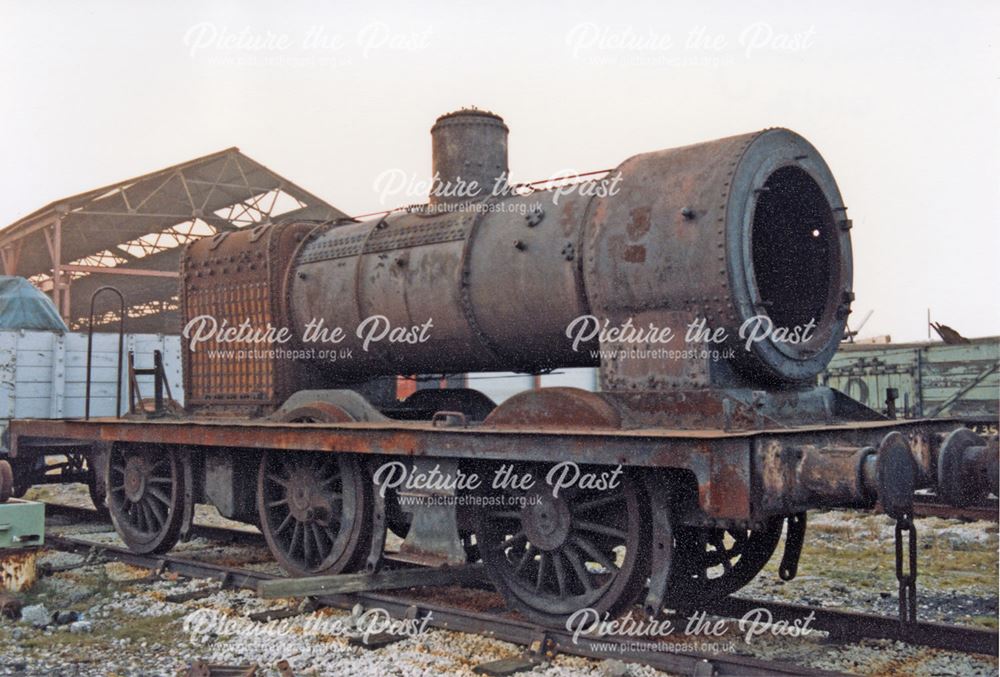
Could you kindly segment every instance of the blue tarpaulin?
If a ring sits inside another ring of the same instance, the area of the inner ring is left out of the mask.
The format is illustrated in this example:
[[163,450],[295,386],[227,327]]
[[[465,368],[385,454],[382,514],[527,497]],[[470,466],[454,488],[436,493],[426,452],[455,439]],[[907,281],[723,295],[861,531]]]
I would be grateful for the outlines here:
[[51,300],[41,291],[24,278],[13,276],[0,276],[0,330],[14,330],[19,329],[68,331],[67,327],[57,312]]

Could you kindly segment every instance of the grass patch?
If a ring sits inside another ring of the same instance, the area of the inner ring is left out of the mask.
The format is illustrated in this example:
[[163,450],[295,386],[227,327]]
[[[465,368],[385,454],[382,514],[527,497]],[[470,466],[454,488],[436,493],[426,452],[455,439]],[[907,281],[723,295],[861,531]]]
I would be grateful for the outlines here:
[[185,609],[160,616],[135,617],[135,616],[123,617],[115,632],[111,636],[117,639],[127,639],[133,642],[156,642],[170,644],[169,626],[173,625],[176,621],[188,613]]

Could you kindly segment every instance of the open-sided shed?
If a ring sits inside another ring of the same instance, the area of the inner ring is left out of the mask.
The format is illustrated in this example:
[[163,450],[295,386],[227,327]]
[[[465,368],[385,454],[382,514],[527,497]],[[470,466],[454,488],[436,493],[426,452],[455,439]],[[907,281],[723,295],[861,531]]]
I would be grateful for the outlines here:
[[[286,218],[329,220],[347,217],[341,211],[233,148],[53,202],[0,230],[0,258],[4,274],[25,276],[51,296],[60,315],[72,329],[86,327],[92,293],[104,284],[121,288],[127,301],[128,331],[174,333],[180,331],[176,285],[182,245],[193,239]],[[117,316],[104,298],[97,326],[117,321]]]

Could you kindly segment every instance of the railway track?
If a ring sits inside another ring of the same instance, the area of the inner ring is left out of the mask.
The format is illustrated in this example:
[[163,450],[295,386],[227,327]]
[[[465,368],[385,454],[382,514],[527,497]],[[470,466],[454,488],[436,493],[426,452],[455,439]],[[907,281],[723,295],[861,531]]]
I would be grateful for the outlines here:
[[917,494],[914,506],[914,514],[918,517],[938,517],[948,519],[957,519],[965,521],[975,521],[982,520],[995,522],[1000,521],[1000,506],[996,498],[989,499],[989,505],[978,507],[956,507],[939,500],[935,496]]
[[[714,616],[739,619],[752,609],[767,609],[775,621],[800,619],[812,613],[812,627],[828,633],[834,641],[849,642],[865,639],[886,639],[943,650],[996,656],[998,648],[998,633],[994,630],[942,623],[920,622],[903,625],[897,618],[864,613],[738,597],[730,597],[703,609]],[[403,595],[371,592],[346,595],[329,595],[312,598],[318,605],[349,609],[359,602],[367,607],[379,607],[398,617],[431,615],[430,625],[446,629],[489,636],[544,652],[562,653],[593,658],[608,658],[608,653],[595,652],[574,642],[570,632],[544,628],[519,620],[431,602]],[[163,573],[168,572],[185,577],[217,580],[224,587],[256,590],[260,583],[280,576],[171,555],[141,555],[119,547],[98,544],[84,537],[48,535],[47,545],[58,550],[80,554],[92,554],[96,551],[105,558]],[[797,674],[822,675],[828,672],[732,655],[650,652],[629,647],[629,638],[600,638],[615,643],[614,657],[674,673],[691,674]],[[196,524],[191,535],[222,543],[266,546],[263,537],[255,532]],[[49,513],[81,520],[99,520],[95,510],[48,503]],[[390,560],[389,567],[399,566]]]
[[[429,625],[437,628],[482,635],[531,648],[539,654],[565,654],[594,658],[607,658],[612,644],[617,645],[612,654],[616,659],[639,663],[674,674],[759,676],[772,675],[805,675],[813,677],[831,676],[839,673],[732,655],[715,654],[647,652],[633,649],[629,639],[610,636],[601,638],[604,651],[596,651],[574,642],[571,632],[544,628],[521,621],[402,596],[373,593],[357,593],[349,595],[328,595],[311,598],[315,605],[349,610],[359,602],[368,608],[378,607],[395,617],[423,618],[430,615]],[[48,536],[46,546],[66,552],[89,554],[96,550],[106,558],[161,573],[171,573],[185,577],[218,580],[223,588],[256,590],[259,583],[280,577],[276,575],[167,555],[154,556],[137,554],[123,548],[101,545],[80,537]]]

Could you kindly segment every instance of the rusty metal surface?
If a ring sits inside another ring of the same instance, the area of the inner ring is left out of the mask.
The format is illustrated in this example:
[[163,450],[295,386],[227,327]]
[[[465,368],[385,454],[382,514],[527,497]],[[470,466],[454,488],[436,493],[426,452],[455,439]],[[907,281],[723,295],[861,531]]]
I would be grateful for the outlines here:
[[[787,429],[775,428],[736,431],[660,427],[609,431],[569,425],[561,427],[508,426],[494,429],[479,427],[440,429],[427,422],[394,421],[353,423],[283,423],[264,420],[203,418],[136,420],[109,418],[95,418],[88,421],[76,419],[20,419],[11,421],[12,455],[16,456],[18,443],[30,445],[32,439],[40,437],[88,440],[113,440],[147,442],[182,443],[185,435],[192,443],[220,446],[227,444],[226,436],[252,442],[242,446],[264,447],[276,442],[278,448],[285,448],[282,435],[302,435],[303,450],[338,450],[362,453],[391,453],[417,455],[425,436],[436,436],[441,442],[437,455],[450,456],[458,453],[444,444],[445,437],[458,436],[514,438],[528,436],[594,439],[596,446],[641,438],[663,443],[682,443],[703,440],[748,440],[771,436],[780,436],[791,441],[804,437],[825,440],[839,438],[859,440],[868,434],[891,431],[950,431],[961,422],[948,419],[887,420],[850,422],[826,425],[805,425]],[[386,445],[383,439],[398,432],[397,445]],[[255,433],[267,438],[262,443],[252,444]],[[404,441],[414,446],[405,450]],[[319,442],[325,436],[330,443]],[[528,460],[551,460],[546,457]],[[652,465],[641,461],[638,465]]]
[[956,519],[966,521],[973,521],[984,520],[996,522],[1000,521],[1000,510],[996,498],[989,499],[984,507],[956,507],[945,503],[936,497],[916,494],[914,504],[914,516],[919,517],[938,517],[946,519]]
[[[261,330],[268,326],[280,327],[289,325],[282,296],[285,287],[284,264],[316,223],[302,222],[292,224],[264,225],[245,231],[224,233],[195,242],[187,247],[183,256],[181,302],[185,324],[193,318],[205,316],[237,328],[244,321]],[[299,388],[309,384],[309,373],[293,360],[253,352],[241,357],[235,355],[227,359],[204,350],[190,351],[185,343],[183,354],[184,389],[187,406],[194,411],[207,407],[250,415],[269,413]],[[235,351],[255,351],[268,346],[248,341],[241,341],[220,346]]]
[[[833,176],[815,148],[790,130],[776,129],[635,156],[613,171],[623,176],[620,194],[592,201],[588,215],[584,268],[587,296],[594,314],[620,322],[631,316],[654,319],[683,335],[686,324],[696,318],[706,318],[708,328],[724,328],[736,353],[731,362],[741,373],[734,374],[722,363],[697,356],[686,359],[686,367],[653,358],[642,361],[644,368],[614,360],[601,365],[604,381],[613,387],[634,388],[728,385],[741,381],[758,384],[808,380],[820,372],[839,345],[851,297],[851,250],[843,204]],[[780,327],[816,320],[815,338],[798,346],[779,345],[769,340],[758,343],[748,352],[736,341],[739,327],[746,319],[765,313]],[[754,249],[756,243],[770,241],[774,246],[765,252]],[[815,238],[802,229],[804,223],[813,223]],[[800,282],[788,285],[787,276],[800,274]],[[809,206],[810,214],[796,213],[802,204]],[[615,349],[623,347],[611,342],[601,348]]]
[[[791,513],[817,507],[871,507],[877,501],[883,511],[892,516],[912,511],[915,489],[936,485],[939,493],[955,506],[985,503],[989,492],[987,468],[996,467],[998,454],[995,443],[972,446],[983,439],[952,421],[942,427],[928,419],[915,426],[888,423],[874,424],[856,424],[853,431],[844,427],[816,430],[807,435],[796,434],[781,436],[766,434],[754,435],[753,492],[756,507],[770,514]],[[929,458],[949,455],[949,448],[955,458],[948,464],[925,465]],[[946,442],[963,438],[968,445],[955,452]],[[954,486],[967,488],[956,494]],[[937,480],[928,483],[929,474]]]
[[21,592],[30,589],[37,579],[37,548],[23,548],[19,549],[0,549],[0,591],[15,592]]
[[[157,420],[140,422],[109,419],[86,421],[15,421],[10,428],[14,445],[33,435],[122,442],[331,452],[547,462],[569,460],[584,463],[681,469],[694,474],[700,505],[710,518],[750,519],[752,501],[760,504],[759,510],[770,512],[786,507],[783,497],[796,491],[794,459],[782,450],[809,444],[823,447],[876,446],[890,429],[919,429],[946,430],[947,421],[876,422],[761,432],[724,433],[719,431],[613,430],[526,427],[436,428],[426,423],[283,423]],[[770,462],[754,449],[778,448]],[[778,479],[762,484],[761,477]]]
[[[434,178],[430,199],[431,204],[460,202],[471,197],[483,197],[491,194],[497,181],[506,184],[508,169],[507,136],[509,130],[501,117],[491,112],[474,109],[462,109],[439,117],[432,128],[432,174]],[[461,192],[457,196],[451,192]]]
[[600,393],[594,393],[575,388],[560,388],[556,387],[522,392],[504,402],[485,419],[484,426],[532,426],[542,428],[584,426],[590,428],[618,428],[622,422],[619,415]]
[[943,440],[938,450],[937,461],[937,480],[938,493],[948,502],[959,507],[964,507],[982,503],[990,493],[996,494],[998,490],[997,464],[998,452],[998,440],[995,434],[988,441],[968,428],[958,428],[947,435]]
[[[276,230],[257,241],[240,233],[188,248],[185,272],[186,318],[214,309],[231,322],[249,318],[254,326],[288,326],[301,349],[315,349],[302,358],[314,388],[356,384],[380,375],[508,370],[534,372],[552,368],[602,365],[605,388],[626,390],[731,385],[753,386],[809,381],[825,366],[839,342],[852,296],[849,226],[836,184],[826,164],[809,143],[789,130],[774,129],[631,157],[606,178],[586,181],[569,194],[550,189],[529,194],[477,197],[449,211],[425,207],[377,216],[367,221],[327,223],[312,231],[292,257],[289,247],[269,245]],[[817,323],[815,337],[796,346],[767,339],[720,359],[685,356],[633,357],[624,350],[663,347],[606,341],[599,347],[623,351],[614,356],[592,354],[597,338],[575,347],[566,330],[576,318],[593,314],[597,321],[671,328],[683,337],[687,323],[698,317],[729,335],[727,347],[736,347],[739,325],[750,317],[767,316],[780,328]],[[444,182],[461,175],[485,181],[506,169],[506,128],[498,117],[477,110],[440,117],[434,131],[435,162]],[[277,407],[285,364],[254,361],[221,365],[196,356],[185,365],[195,405]],[[343,330],[344,338],[336,343],[303,340],[317,321],[328,331]],[[375,343],[364,343],[359,331],[386,329]],[[789,275],[802,277],[801,285],[789,285]],[[300,237],[303,224],[288,226]],[[332,346],[340,359],[322,353]]]
[[[308,323],[320,320],[325,329],[341,328],[346,336],[336,345],[320,343],[299,347],[333,348],[350,356],[349,360],[312,360],[329,385],[352,383],[380,374],[480,371],[512,369],[532,371],[559,366],[588,366],[596,362],[585,350],[575,351],[564,333],[569,322],[588,311],[582,295],[578,258],[565,252],[578,250],[586,199],[567,195],[541,222],[530,228],[521,214],[542,198],[537,195],[504,198],[501,205],[480,205],[485,209],[447,213],[399,213],[361,223],[325,228],[303,246],[289,274],[289,314],[295,335],[302,338]],[[421,328],[429,321],[424,341],[389,344],[386,339],[366,346],[356,333],[363,322],[374,316],[383,316],[390,327],[422,333]],[[517,314],[511,314],[511,299],[516,299]]]

